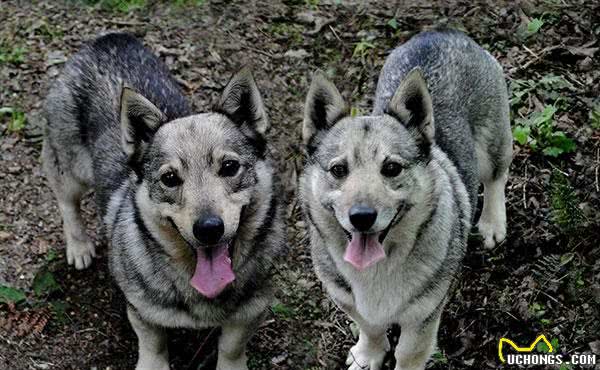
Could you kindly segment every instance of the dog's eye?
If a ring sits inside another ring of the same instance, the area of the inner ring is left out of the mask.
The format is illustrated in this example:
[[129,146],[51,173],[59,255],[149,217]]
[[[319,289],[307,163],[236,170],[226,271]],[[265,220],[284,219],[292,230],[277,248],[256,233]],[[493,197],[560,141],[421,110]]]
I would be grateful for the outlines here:
[[331,174],[336,178],[340,179],[345,177],[348,173],[348,169],[346,165],[338,164],[334,165],[330,169]]
[[381,174],[384,176],[389,177],[395,177],[397,176],[401,173],[402,169],[401,165],[395,162],[389,162],[384,164],[381,170]]
[[175,187],[180,185],[184,182],[177,176],[176,172],[170,171],[163,174],[160,179],[163,184],[168,187]]
[[238,161],[234,160],[227,160],[222,163],[221,169],[219,171],[219,175],[223,177],[232,177],[236,175],[240,167],[240,163]]

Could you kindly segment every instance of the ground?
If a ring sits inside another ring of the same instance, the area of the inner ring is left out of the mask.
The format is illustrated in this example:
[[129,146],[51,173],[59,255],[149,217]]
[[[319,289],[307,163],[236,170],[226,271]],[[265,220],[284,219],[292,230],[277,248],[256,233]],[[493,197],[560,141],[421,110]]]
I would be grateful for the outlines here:
[[[511,106],[515,143],[514,159],[507,187],[508,239],[494,250],[485,250],[475,233],[470,241],[460,283],[443,314],[437,351],[428,369],[502,368],[497,355],[498,340],[504,336],[526,346],[539,334],[546,334],[560,353],[600,353],[600,215],[599,181],[600,153],[600,64],[598,60],[600,8],[595,1],[488,2],[450,1],[427,5],[411,1],[381,2],[298,0],[233,2],[180,0],[162,3],[139,0],[66,1],[62,2],[0,1],[0,369],[132,369],[136,358],[136,340],[125,316],[123,297],[111,280],[107,266],[105,241],[95,233],[97,223],[91,198],[83,207],[100,256],[88,270],[78,272],[66,264],[59,211],[42,173],[40,163],[41,135],[44,121],[41,109],[45,94],[64,62],[83,42],[103,32],[120,30],[134,33],[169,66],[197,111],[206,111],[217,98],[231,74],[247,63],[253,67],[273,124],[269,141],[280,166],[288,204],[289,252],[276,271],[277,299],[269,316],[249,345],[250,369],[340,369],[356,333],[348,318],[330,302],[312,271],[301,214],[295,196],[302,160],[300,137],[303,103],[312,71],[318,68],[330,75],[357,113],[369,112],[379,71],[391,49],[421,30],[443,25],[463,30],[492,53],[501,62],[511,89]],[[172,331],[169,344],[173,369],[211,369],[217,331],[190,332]]]

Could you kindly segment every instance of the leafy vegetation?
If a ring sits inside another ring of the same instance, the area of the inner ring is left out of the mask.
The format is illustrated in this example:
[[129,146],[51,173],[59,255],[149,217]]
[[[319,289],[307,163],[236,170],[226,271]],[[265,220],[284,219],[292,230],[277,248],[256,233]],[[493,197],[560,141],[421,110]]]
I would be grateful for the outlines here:
[[[568,106],[568,101],[563,95],[563,91],[574,91],[573,85],[563,77],[552,74],[547,74],[538,80],[528,79],[516,79],[512,81],[511,86],[512,95],[510,101],[511,109],[518,114],[513,129],[513,135],[516,142],[522,146],[528,147],[535,151],[540,151],[544,154],[551,157],[557,157],[563,154],[575,151],[577,144],[563,132],[557,129],[555,123],[556,114],[562,110],[566,110]],[[528,111],[531,101],[552,101],[552,103],[544,105],[541,110]],[[518,113],[523,110],[527,110],[525,117]]]
[[21,131],[26,125],[26,118],[25,113],[15,108],[9,107],[2,107],[0,110],[0,117],[8,114],[9,118],[6,127],[6,131],[9,133],[17,133]]
[[54,277],[53,273],[46,268],[42,268],[36,275],[33,281],[32,288],[36,295],[37,296],[46,296],[58,291],[61,289],[59,285]]
[[353,57],[358,57],[362,59],[364,59],[371,51],[371,50],[375,48],[374,44],[364,39],[359,42],[355,44],[355,47],[353,53]]
[[[536,351],[540,353],[548,353],[550,352],[550,348],[548,346],[544,341],[541,341],[537,343],[536,347]],[[554,352],[556,352],[559,348],[559,343],[558,338],[554,338],[550,340],[550,343],[552,347]]]
[[398,22],[396,18],[392,18],[387,22],[387,26],[388,26],[394,30],[396,30],[400,27],[399,26]]
[[287,38],[291,45],[301,44],[303,40],[301,28],[299,25],[291,24],[284,22],[274,22],[268,25],[267,32],[279,38]]
[[432,354],[432,361],[436,364],[441,364],[443,365],[448,364],[448,360],[445,355],[441,352],[436,352]]
[[45,39],[49,40],[53,40],[58,38],[62,38],[64,34],[63,30],[58,26],[49,22],[47,19],[40,19],[40,20],[31,25],[31,31],[36,35],[40,36]]
[[274,304],[273,304],[271,308],[271,311],[275,314],[283,318],[291,318],[295,315],[294,309],[283,304],[283,303],[278,302]]
[[558,225],[565,234],[570,235],[579,228],[584,220],[584,216],[582,211],[579,207],[580,202],[567,176],[559,170],[555,169],[552,174],[551,179],[551,204],[552,210],[551,212],[553,221]]
[[144,8],[147,4],[147,0],[83,0],[86,4],[99,7],[106,10],[122,12],[123,13],[127,13],[133,10]]
[[538,80],[528,79],[515,79],[511,81],[510,89],[512,93],[510,104],[513,109],[519,108],[521,106],[535,95],[539,95],[547,99],[556,100],[561,96],[561,92],[565,90],[575,90],[572,84],[562,76],[558,76],[554,74],[548,73]]
[[527,33],[528,35],[532,35],[538,33],[541,28],[544,24],[544,21],[540,18],[533,18],[527,25]]
[[19,303],[25,300],[26,296],[24,292],[18,289],[8,286],[0,285],[0,303],[15,304]]
[[8,63],[18,65],[24,62],[26,49],[24,47],[14,46],[8,46],[2,43],[0,46],[0,64]]
[[516,125],[513,129],[513,136],[518,143],[523,146],[528,146],[535,151],[542,151],[546,156],[557,157],[564,153],[569,153],[575,151],[576,145],[574,141],[566,136],[564,132],[556,129],[554,121],[554,117],[558,110],[556,102],[554,105],[547,105],[541,112],[535,111],[530,114],[526,119],[520,118],[516,120]]

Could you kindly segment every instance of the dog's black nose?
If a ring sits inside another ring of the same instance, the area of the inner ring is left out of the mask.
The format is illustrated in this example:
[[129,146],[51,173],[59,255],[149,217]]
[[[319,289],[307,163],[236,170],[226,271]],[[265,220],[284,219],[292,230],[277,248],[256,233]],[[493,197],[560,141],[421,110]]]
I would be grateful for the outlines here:
[[220,240],[224,233],[224,225],[223,221],[220,217],[212,215],[202,217],[195,222],[193,226],[193,233],[196,238],[199,242],[203,244],[210,245],[217,244],[219,240]]
[[356,205],[351,207],[349,211],[349,217],[352,224],[358,231],[365,232],[371,228],[375,222],[377,215],[377,211],[371,207]]

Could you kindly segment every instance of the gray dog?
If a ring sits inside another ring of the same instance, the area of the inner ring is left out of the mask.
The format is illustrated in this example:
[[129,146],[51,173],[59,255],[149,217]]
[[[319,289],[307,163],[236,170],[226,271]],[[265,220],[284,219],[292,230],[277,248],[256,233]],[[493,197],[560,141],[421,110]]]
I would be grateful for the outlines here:
[[126,34],[108,34],[88,44],[72,57],[49,93],[46,106],[48,125],[43,151],[44,168],[50,184],[56,195],[63,219],[68,262],[79,269],[89,266],[95,254],[94,246],[86,234],[80,212],[80,199],[87,189],[93,188],[106,235],[110,242],[110,268],[128,303],[128,318],[139,339],[138,369],[169,369],[165,331],[167,327],[201,328],[211,326],[221,326],[217,370],[247,369],[245,346],[270,303],[272,295],[269,277],[274,259],[283,246],[283,226],[273,170],[265,138],[269,123],[261,97],[251,73],[246,68],[232,78],[213,112],[191,115],[188,104],[164,65],[136,39]]
[[506,236],[504,189],[512,154],[512,138],[510,129],[507,90],[501,67],[492,56],[463,34],[452,31],[424,32],[394,50],[387,60],[379,79],[373,112],[368,116],[351,117],[339,92],[320,72],[315,75],[307,97],[303,129],[303,137],[309,157],[301,182],[301,196],[309,227],[313,261],[316,272],[333,299],[360,327],[359,341],[351,348],[347,363],[350,370],[379,369],[389,346],[385,332],[390,324],[400,324],[402,331],[395,353],[397,370],[422,370],[435,346],[441,312],[460,269],[475,211],[479,181],[484,184],[484,206],[478,225],[486,247],[492,247]]

